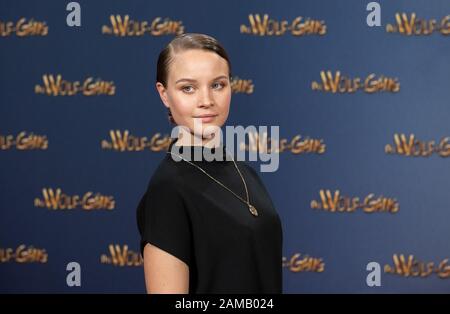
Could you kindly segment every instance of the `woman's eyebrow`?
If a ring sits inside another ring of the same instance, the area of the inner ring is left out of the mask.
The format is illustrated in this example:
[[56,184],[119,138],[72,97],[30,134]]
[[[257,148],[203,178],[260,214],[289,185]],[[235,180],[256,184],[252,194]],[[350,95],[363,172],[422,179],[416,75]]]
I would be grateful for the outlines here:
[[[188,78],[182,78],[178,80],[174,83],[176,84],[183,81],[190,82],[197,82],[197,80]],[[224,79],[228,78],[227,76],[223,75],[222,75],[220,76],[219,76],[211,80],[212,81],[214,81],[219,79],[226,78]]]

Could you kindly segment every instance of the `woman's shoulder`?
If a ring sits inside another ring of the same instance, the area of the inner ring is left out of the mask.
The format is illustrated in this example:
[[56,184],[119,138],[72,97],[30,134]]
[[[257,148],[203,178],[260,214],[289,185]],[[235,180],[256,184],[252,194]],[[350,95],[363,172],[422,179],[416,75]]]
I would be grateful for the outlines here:
[[159,188],[161,189],[168,188],[172,190],[175,190],[183,184],[182,177],[182,171],[181,167],[179,167],[177,162],[174,162],[170,156],[166,154],[160,162],[154,171],[150,178],[147,188],[148,191],[151,188]]
[[252,175],[256,177],[259,177],[257,170],[255,170],[255,168],[246,161],[236,161],[236,162],[239,167],[244,169]]
[[182,186],[183,182],[180,178],[180,172],[179,167],[172,162],[170,157],[165,156],[159,163],[151,175],[138,206],[138,212],[150,207],[150,204],[160,202],[158,201],[168,198],[165,203],[175,202],[183,199]]

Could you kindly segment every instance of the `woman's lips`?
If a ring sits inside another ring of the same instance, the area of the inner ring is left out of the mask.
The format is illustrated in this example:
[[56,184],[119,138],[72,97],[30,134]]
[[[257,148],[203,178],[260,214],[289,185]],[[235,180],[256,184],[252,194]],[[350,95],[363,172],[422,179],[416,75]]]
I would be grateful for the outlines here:
[[197,119],[201,119],[202,123],[208,123],[213,121],[217,116],[218,115],[204,115],[196,117]]

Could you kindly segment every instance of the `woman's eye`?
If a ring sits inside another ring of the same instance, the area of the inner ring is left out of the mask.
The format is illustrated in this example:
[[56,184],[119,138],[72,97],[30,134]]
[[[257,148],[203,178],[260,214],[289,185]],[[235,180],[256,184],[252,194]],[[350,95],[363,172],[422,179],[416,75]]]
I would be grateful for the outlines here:
[[220,89],[224,87],[224,84],[220,82],[215,83],[213,84],[213,88],[218,89]]
[[191,86],[185,86],[181,89],[185,92],[190,93],[193,91],[193,87]]

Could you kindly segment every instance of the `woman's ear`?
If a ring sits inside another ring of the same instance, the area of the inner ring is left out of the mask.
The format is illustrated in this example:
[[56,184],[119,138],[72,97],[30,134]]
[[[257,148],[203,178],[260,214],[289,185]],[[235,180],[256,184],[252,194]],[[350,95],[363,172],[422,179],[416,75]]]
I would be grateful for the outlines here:
[[164,105],[166,108],[170,108],[170,106],[167,97],[167,91],[163,84],[159,82],[156,83],[156,88]]

